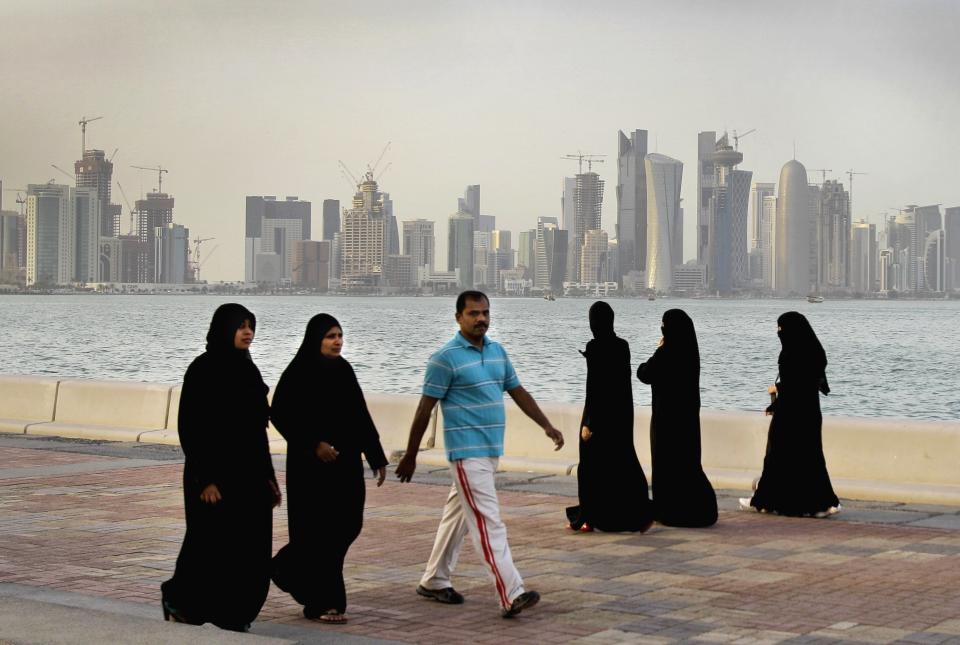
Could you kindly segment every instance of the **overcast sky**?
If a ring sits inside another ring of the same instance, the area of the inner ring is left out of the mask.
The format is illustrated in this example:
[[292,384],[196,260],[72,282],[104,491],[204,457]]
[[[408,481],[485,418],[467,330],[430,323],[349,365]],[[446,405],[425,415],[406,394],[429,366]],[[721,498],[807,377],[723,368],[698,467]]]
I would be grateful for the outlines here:
[[[414,2],[369,0],[362,2],[149,2],[0,0],[0,178],[6,187],[68,179],[49,166],[52,162],[70,171],[80,152],[79,117],[104,116],[88,126],[87,147],[117,152],[114,171],[131,200],[156,187],[156,175],[131,169],[130,164],[168,167],[163,188],[176,198],[175,220],[219,246],[202,270],[207,280],[237,280],[243,277],[244,196],[254,194],[295,195],[314,203],[314,239],[320,239],[321,200],[333,197],[348,205],[353,191],[338,171],[338,158],[359,174],[392,141],[380,187],[391,195],[399,221],[424,217],[437,221],[437,253],[445,268],[447,220],[467,184],[481,184],[481,212],[496,216],[498,227],[516,232],[535,227],[536,216],[559,216],[563,176],[573,175],[577,165],[560,157],[579,151],[609,156],[593,168],[607,181],[602,224],[612,234],[615,221],[617,130],[648,129],[651,149],[684,161],[685,256],[695,255],[696,132],[757,129],[739,145],[755,181],[774,181],[793,154],[809,168],[833,168],[832,178],[849,169],[869,173],[854,179],[854,216],[880,221],[881,212],[911,203],[960,205],[960,4],[951,0],[753,2],[677,1]],[[14,192],[4,192],[3,208],[16,208]]]

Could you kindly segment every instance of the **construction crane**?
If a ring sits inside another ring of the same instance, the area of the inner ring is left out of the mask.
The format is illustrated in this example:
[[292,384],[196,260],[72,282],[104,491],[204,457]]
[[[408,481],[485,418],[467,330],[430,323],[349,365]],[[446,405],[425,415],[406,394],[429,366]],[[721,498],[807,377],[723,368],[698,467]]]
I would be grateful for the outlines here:
[[200,260],[199,253],[200,244],[205,241],[212,240],[216,238],[201,238],[197,237],[194,241],[196,245],[195,250],[196,257],[193,262],[194,266],[194,279],[198,284],[200,281],[200,268],[208,261],[215,251],[219,248],[219,244],[214,247],[202,261]]
[[601,158],[608,155],[583,154],[578,151],[578,153],[565,155],[560,158],[571,160],[578,160],[578,174],[582,174],[582,163],[586,160],[588,164],[588,172],[592,172],[592,163],[602,163],[605,161]]
[[26,201],[23,197],[23,193],[27,193],[27,190],[22,188],[4,188],[3,191],[8,192],[17,192],[17,197],[15,201],[20,207],[20,215],[23,216],[24,214],[24,206]]
[[376,173],[377,168],[381,162],[388,149],[389,149],[393,141],[388,141],[377,160],[372,167],[368,165],[368,171],[371,176]]
[[826,172],[833,172],[832,169],[807,169],[807,173],[814,172],[821,172],[822,174],[822,180],[821,185],[825,183],[826,179],[825,178]]
[[52,167],[60,172],[65,175],[72,180],[76,179],[75,178],[75,177],[65,170],[59,167],[55,164],[51,163],[51,167]]
[[738,135],[737,130],[732,130],[732,137],[735,143],[734,148],[735,151],[738,150],[739,140],[747,136],[752,133],[756,132],[755,127],[743,133]]
[[342,160],[338,160],[338,163],[341,169],[341,173],[350,181],[352,182],[352,186],[355,188],[359,186],[360,182],[356,177],[345,164]]
[[159,164],[155,167],[144,167],[135,165],[131,165],[132,168],[143,170],[147,170],[154,171],[158,173],[158,185],[157,192],[160,193],[162,192],[162,179],[163,173],[169,173],[168,169],[162,168]]
[[849,205],[848,209],[852,219],[853,209],[852,210],[853,203],[853,180],[855,175],[865,175],[869,173],[863,172],[857,172],[850,169],[844,173],[847,174],[849,181],[849,198],[848,196]]
[[112,162],[119,149],[118,146],[111,154],[108,160],[108,162]]
[[[201,246],[204,242],[216,239],[212,237],[205,238],[201,238],[198,236],[193,240],[194,246],[192,263],[194,270],[194,278],[195,282],[199,282],[200,269],[202,265],[200,258],[200,250]],[[216,250],[217,246],[213,249]],[[213,251],[211,251],[212,256]]]
[[128,231],[128,235],[134,235],[134,215],[135,211],[130,204],[128,197],[127,197],[123,188],[119,181],[117,181],[117,185],[126,204],[128,208],[130,217],[130,226]]
[[375,181],[379,182],[380,179],[387,171],[392,165],[392,161],[387,163],[377,176],[375,177]]
[[81,160],[86,150],[85,141],[85,133],[87,124],[89,123],[103,118],[103,116],[99,116],[88,119],[84,115],[78,123],[81,127],[82,131],[82,143]]

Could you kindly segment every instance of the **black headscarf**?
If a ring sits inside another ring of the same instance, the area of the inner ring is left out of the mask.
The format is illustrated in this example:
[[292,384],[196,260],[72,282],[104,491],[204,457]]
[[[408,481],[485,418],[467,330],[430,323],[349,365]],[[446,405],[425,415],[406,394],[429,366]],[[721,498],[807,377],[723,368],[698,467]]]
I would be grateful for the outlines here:
[[589,308],[589,322],[591,331],[596,339],[613,337],[616,336],[614,329],[614,312],[612,308],[608,303],[601,301],[597,301]]
[[325,357],[320,353],[323,339],[332,327],[342,327],[336,318],[326,313],[321,313],[312,317],[308,323],[302,343],[290,366],[296,368],[315,365],[322,360],[332,360]]
[[783,314],[776,320],[779,328],[778,333],[782,345],[782,349],[778,358],[778,364],[783,372],[785,362],[797,365],[804,365],[808,371],[814,374],[819,379],[819,388],[824,394],[828,394],[830,390],[825,374],[825,370],[828,363],[824,349],[806,317],[797,311],[791,311]]
[[664,340],[664,348],[673,358],[680,357],[694,364],[699,369],[700,360],[698,343],[693,321],[686,312],[680,309],[672,309],[665,312],[662,318],[662,329]]
[[235,346],[235,339],[236,331],[242,326],[244,321],[249,321],[251,329],[255,331],[256,325],[256,318],[253,313],[238,303],[227,303],[218,307],[214,313],[206,338],[206,351],[213,353],[226,353],[235,352],[249,358],[249,352],[245,350],[238,350]]

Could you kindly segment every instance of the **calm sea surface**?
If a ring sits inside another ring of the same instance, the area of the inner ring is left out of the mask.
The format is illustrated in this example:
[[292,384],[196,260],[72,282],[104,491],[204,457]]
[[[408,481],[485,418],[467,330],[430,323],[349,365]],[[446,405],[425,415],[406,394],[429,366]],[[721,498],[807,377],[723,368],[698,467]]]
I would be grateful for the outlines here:
[[[691,314],[697,328],[702,358],[701,389],[704,408],[760,411],[768,402],[766,386],[776,378],[779,346],[775,320],[780,313],[794,308],[808,316],[827,352],[832,393],[821,400],[824,414],[957,420],[960,416],[960,301],[829,301],[811,305],[804,300],[641,300],[612,300],[618,334],[630,342],[634,368],[653,352],[660,335],[659,324],[664,310],[678,306]],[[176,383],[201,349],[213,309],[230,298],[218,296],[64,296],[0,296],[0,373],[48,375],[64,378],[111,379]],[[267,382],[274,385],[298,347],[308,318],[323,311],[340,319],[345,333],[345,356],[351,361],[366,392],[418,393],[427,357],[455,334],[454,298],[268,297],[236,297],[258,316],[257,336],[251,351]],[[505,345],[524,385],[538,400],[580,403],[584,396],[585,362],[578,352],[591,337],[586,316],[591,299],[493,299],[491,336]],[[649,388],[633,379],[636,405],[649,405]]]

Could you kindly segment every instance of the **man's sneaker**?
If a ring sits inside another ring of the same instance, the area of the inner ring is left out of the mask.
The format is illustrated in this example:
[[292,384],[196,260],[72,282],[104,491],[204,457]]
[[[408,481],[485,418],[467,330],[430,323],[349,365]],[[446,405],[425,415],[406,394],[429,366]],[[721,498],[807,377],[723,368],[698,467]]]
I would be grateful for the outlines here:
[[752,511],[756,511],[757,509],[751,505],[752,498],[740,498],[738,499],[740,510]]
[[539,602],[540,598],[540,594],[535,591],[527,591],[516,597],[512,602],[510,607],[502,610],[501,614],[503,618],[511,618],[519,614],[522,610],[531,608]]
[[419,584],[415,592],[421,596],[434,599],[445,604],[464,604],[464,596],[451,587],[436,590],[428,589]]

